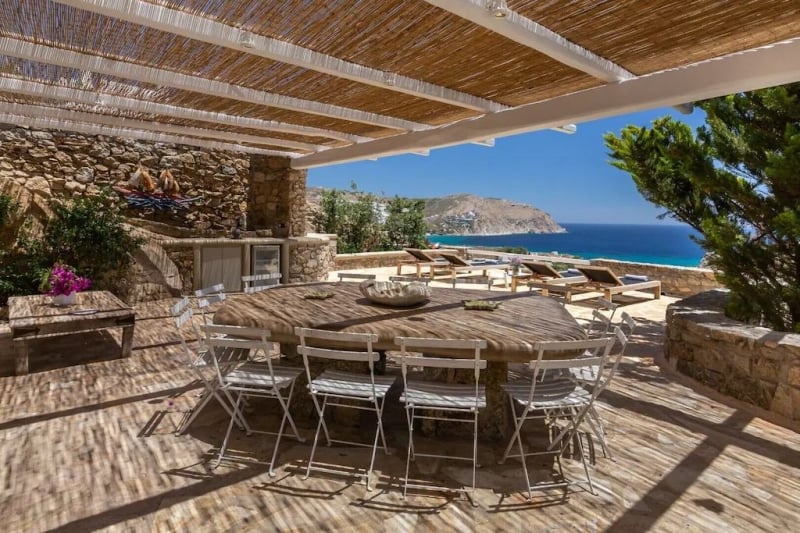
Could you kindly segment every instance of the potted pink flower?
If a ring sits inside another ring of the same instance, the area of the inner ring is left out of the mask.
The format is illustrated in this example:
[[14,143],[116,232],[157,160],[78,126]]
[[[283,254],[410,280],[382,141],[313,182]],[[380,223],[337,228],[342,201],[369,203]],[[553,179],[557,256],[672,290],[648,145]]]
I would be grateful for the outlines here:
[[53,305],[60,306],[73,305],[76,300],[76,293],[88,289],[91,285],[91,281],[87,278],[78,276],[70,266],[61,263],[57,263],[43,276],[43,280],[40,290],[53,297]]

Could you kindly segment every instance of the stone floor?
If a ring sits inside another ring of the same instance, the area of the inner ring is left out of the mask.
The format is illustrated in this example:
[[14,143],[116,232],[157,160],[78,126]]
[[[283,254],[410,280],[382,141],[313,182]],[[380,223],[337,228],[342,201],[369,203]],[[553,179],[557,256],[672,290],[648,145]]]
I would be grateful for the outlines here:
[[[40,345],[29,376],[0,378],[0,515],[7,531],[86,530],[165,531],[181,530],[386,531],[425,530],[457,531],[790,531],[797,520],[800,495],[800,435],[790,423],[723,397],[665,369],[661,354],[664,309],[671,300],[625,299],[624,309],[636,317],[639,327],[617,378],[601,399],[600,410],[608,426],[615,462],[600,456],[591,471],[596,494],[577,486],[568,492],[543,493],[533,504],[526,503],[519,463],[496,464],[504,442],[481,442],[476,509],[468,501],[436,493],[411,495],[406,502],[397,487],[404,468],[406,432],[399,406],[387,407],[388,440],[395,454],[377,457],[378,487],[370,493],[352,476],[316,475],[304,482],[302,472],[311,447],[287,440],[282,444],[277,477],[270,479],[263,464],[230,461],[213,470],[209,463],[225,431],[225,412],[216,406],[206,410],[186,436],[173,435],[184,411],[194,403],[198,389],[184,361],[167,317],[168,301],[138,306],[133,358],[116,360],[118,338],[108,334],[63,338]],[[470,469],[463,464],[420,459],[411,472],[418,479],[437,479],[452,487],[469,483]],[[367,450],[347,447],[320,448],[319,459],[352,471],[368,464]],[[273,437],[234,434],[232,449],[248,457],[268,458]],[[253,403],[253,425],[276,428],[277,419]],[[462,440],[429,440],[420,444],[458,452],[466,445]],[[569,309],[579,316],[589,315],[591,303],[578,301]],[[578,478],[577,462],[565,460],[570,477]],[[313,419],[301,423],[301,433],[312,436]],[[537,477],[548,478],[551,467],[537,469]],[[77,360],[97,361],[70,367]]]

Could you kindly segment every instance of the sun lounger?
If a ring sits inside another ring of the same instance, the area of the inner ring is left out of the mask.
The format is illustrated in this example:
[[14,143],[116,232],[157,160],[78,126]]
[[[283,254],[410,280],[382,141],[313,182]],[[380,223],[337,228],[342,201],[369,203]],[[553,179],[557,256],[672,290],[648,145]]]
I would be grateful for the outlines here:
[[659,299],[661,292],[661,283],[657,280],[650,280],[645,276],[632,275],[627,274],[621,278],[617,277],[611,270],[605,267],[591,266],[581,266],[576,268],[588,279],[587,287],[591,287],[603,291],[605,299],[611,302],[614,294],[620,294],[632,291],[641,291],[652,290],[655,299]]
[[[468,272],[476,270],[483,270],[483,276],[488,278],[488,270],[493,269],[507,269],[510,264],[496,260],[484,259],[468,261],[453,253],[440,252],[440,256],[448,262],[448,269],[452,281],[454,284],[458,272]],[[433,270],[431,274],[433,277]]]
[[448,268],[450,263],[439,257],[434,256],[438,251],[409,248],[403,249],[414,258],[410,260],[404,259],[398,260],[397,267],[397,276],[402,275],[402,267],[406,265],[412,265],[416,267],[416,278],[422,277],[422,267],[429,267],[431,270],[431,276],[433,278],[434,270],[438,268]]
[[572,293],[589,280],[581,274],[575,275],[568,270],[566,274],[557,271],[549,264],[540,262],[526,261],[522,261],[521,264],[531,271],[537,279],[530,281],[528,285],[530,289],[540,289],[543,296],[547,296],[552,292],[563,295],[567,302],[571,301]]
[[581,276],[583,275],[579,273],[575,275],[566,274],[556,271],[550,264],[542,262],[532,261],[525,261],[521,261],[521,265],[531,271],[536,279],[558,279]]

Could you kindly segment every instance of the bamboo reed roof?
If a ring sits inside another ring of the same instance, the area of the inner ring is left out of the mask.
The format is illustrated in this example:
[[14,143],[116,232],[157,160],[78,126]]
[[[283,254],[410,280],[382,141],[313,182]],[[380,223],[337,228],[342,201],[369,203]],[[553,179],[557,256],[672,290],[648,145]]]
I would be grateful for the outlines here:
[[[620,0],[370,0],[283,0],[271,2],[252,0],[28,0],[0,2],[0,111],[5,119],[25,124],[37,117],[57,119],[63,125],[92,123],[135,137],[145,130],[223,142],[285,154],[297,168],[413,151],[569,124],[574,120],[624,112],[623,98],[639,107],[680,104],[683,97],[721,94],[800,79],[798,59],[775,66],[769,60],[768,46],[783,43],[782,50],[795,52],[800,34],[800,3],[792,0],[653,0],[645,3]],[[645,88],[649,79],[663,87],[664,96],[650,96]],[[691,83],[677,83],[682,70],[692,69]],[[729,64],[735,63],[722,78],[713,71]]]

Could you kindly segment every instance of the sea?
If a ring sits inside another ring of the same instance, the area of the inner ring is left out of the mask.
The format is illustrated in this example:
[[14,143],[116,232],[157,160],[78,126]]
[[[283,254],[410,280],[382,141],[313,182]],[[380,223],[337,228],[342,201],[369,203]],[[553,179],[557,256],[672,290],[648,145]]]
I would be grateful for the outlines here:
[[604,258],[636,262],[695,267],[699,265],[704,255],[703,249],[692,240],[690,236],[698,236],[693,229],[684,225],[632,225],[560,223],[567,233],[546,234],[468,235],[429,235],[429,241],[445,246],[494,247],[524,247],[531,253],[549,253],[556,252],[585,259]]

